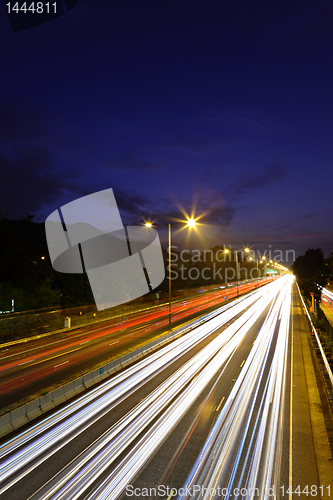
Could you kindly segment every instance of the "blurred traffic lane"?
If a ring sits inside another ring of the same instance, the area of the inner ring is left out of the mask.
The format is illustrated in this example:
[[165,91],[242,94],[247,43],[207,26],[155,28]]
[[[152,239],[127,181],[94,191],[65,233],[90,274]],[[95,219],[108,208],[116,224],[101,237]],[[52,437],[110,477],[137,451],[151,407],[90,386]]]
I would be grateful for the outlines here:
[[[11,356],[7,351],[0,364],[1,381],[0,385],[1,407],[1,414],[12,409],[33,398],[57,384],[62,385],[92,370],[101,365],[111,361],[145,343],[164,332],[168,324],[168,306],[165,305],[159,309],[138,314],[112,324],[100,325],[96,328],[88,327],[72,332],[64,332],[66,338],[48,342],[44,339],[40,339],[40,345],[35,345],[30,351],[27,343]],[[182,300],[172,305],[173,317],[173,328],[179,325],[185,320],[190,321],[200,314],[204,314],[221,305],[221,301],[226,296],[230,298],[236,297],[237,292],[235,287],[215,292],[205,293],[192,299]],[[240,293],[246,293],[256,288],[257,284],[252,282],[239,285]]]
[[[211,351],[212,359],[215,359],[214,349],[211,343],[215,340],[224,349],[228,349],[225,354],[221,351],[222,356],[227,356],[226,361],[230,355],[238,357],[236,362],[229,366],[231,370],[227,378],[229,386],[232,387],[241,367],[242,362],[247,353],[239,351],[236,347],[242,346],[248,350],[252,348],[256,332],[253,332],[254,337],[248,337],[249,324],[252,317],[254,322],[257,318],[261,323],[264,319],[264,303],[266,303],[266,299],[254,309],[250,310],[249,306],[254,297],[249,296],[241,300],[244,301],[238,307],[242,310],[244,314],[239,316],[240,323],[234,322],[230,323],[232,309],[236,306],[231,304],[225,307],[230,307],[230,314],[225,312],[208,323],[198,327],[198,333],[203,332],[199,335],[209,335],[209,337],[202,338],[201,343],[196,345],[194,353],[186,352],[182,344],[195,341],[195,330],[166,347],[162,349],[169,356],[170,362],[174,357],[174,353],[171,358],[167,353],[171,349],[175,349],[177,344],[179,344],[179,354],[182,356],[170,364],[165,366],[157,359],[160,372],[154,379],[154,385],[163,383],[166,376],[171,376],[175,369],[182,367],[187,359],[192,367],[193,361],[193,354],[198,353],[197,363],[206,365],[202,352],[205,346]],[[49,459],[44,468],[38,470],[38,474],[33,474],[33,476],[27,477],[28,483],[23,481],[21,485],[15,485],[7,492],[11,495],[18,499],[22,497],[23,491],[25,496],[38,481],[43,481],[38,484],[44,484],[49,476],[50,478],[56,464],[61,467],[59,455],[55,464],[53,460]],[[80,439],[75,439],[71,441],[71,445],[64,448],[65,457],[73,457],[72,452],[75,447],[87,442],[87,433],[80,434]],[[141,401],[145,397],[150,394],[153,380],[150,381],[136,394],[137,400]],[[120,406],[117,406],[107,417],[104,429],[109,429],[111,424],[115,417]],[[100,422],[89,428],[89,436],[91,432],[92,443],[96,436],[95,432]],[[147,368],[152,366],[152,358],[163,355],[160,350],[154,356],[150,356],[147,360]],[[190,390],[197,377],[193,378],[190,373]],[[211,365],[214,370],[219,369],[214,360]],[[97,403],[99,418],[101,411],[101,405]],[[225,322],[226,327],[222,328],[218,325]],[[188,369],[184,367],[184,374],[187,374]],[[168,405],[173,399],[168,398],[167,403]],[[241,324],[246,325],[241,332]],[[23,487],[20,494],[18,488]],[[43,494],[41,498],[49,498]],[[223,331],[223,336],[217,334]],[[145,378],[143,374],[139,378],[141,379]],[[59,431],[62,438],[64,433]],[[268,292],[263,292],[264,297]],[[6,493],[4,493],[4,498],[7,498]],[[145,393],[144,388],[149,389]],[[64,498],[70,498],[67,494]],[[181,384],[180,388],[182,391],[183,387]],[[138,422],[142,419],[140,415]],[[203,374],[204,379],[207,376]],[[136,369],[134,364],[133,369]],[[26,456],[26,451],[23,455]],[[257,300],[259,298],[257,293]],[[209,326],[212,324],[216,326]],[[78,453],[77,451],[74,458]]]

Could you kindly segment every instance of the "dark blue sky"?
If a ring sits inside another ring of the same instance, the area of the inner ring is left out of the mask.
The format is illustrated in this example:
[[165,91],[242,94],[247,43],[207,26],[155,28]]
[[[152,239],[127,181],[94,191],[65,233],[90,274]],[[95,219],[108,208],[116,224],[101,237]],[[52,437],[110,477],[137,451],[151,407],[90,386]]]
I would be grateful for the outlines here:
[[308,247],[321,247],[327,256],[333,249],[332,167],[333,95],[333,2],[320,0],[245,0],[106,0],[81,0],[76,7],[60,18],[35,28],[12,34],[4,4],[0,10],[0,166],[1,170],[0,209],[18,218],[24,211],[36,213],[41,221],[61,205],[86,194],[113,187],[125,223],[137,224],[147,216],[181,217],[181,210],[198,215],[205,213],[199,239],[192,234],[188,245],[207,247],[218,244],[235,246],[251,245],[255,249],[294,249],[297,255],[305,252]]

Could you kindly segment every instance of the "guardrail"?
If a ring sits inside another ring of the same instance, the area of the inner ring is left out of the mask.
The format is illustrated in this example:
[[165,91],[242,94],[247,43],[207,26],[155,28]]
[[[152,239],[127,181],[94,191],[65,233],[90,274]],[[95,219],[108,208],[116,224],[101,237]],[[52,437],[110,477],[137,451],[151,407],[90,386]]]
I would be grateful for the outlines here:
[[318,346],[324,363],[326,369],[333,389],[333,376],[332,371],[328,362],[324,351],[322,346],[318,335],[307,308],[299,288],[297,283],[296,283],[298,290],[300,296],[305,310],[309,320],[313,332],[317,341]]

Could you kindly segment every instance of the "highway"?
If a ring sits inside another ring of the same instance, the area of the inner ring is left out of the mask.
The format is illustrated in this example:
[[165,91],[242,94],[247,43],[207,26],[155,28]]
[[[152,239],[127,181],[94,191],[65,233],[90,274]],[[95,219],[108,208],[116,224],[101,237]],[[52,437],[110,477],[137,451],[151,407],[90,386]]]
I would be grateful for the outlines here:
[[[0,499],[28,500],[162,498],[169,499],[206,498],[292,498],[289,485],[293,484],[294,497],[303,498],[310,496],[326,499],[333,495],[332,422],[322,390],[318,389],[318,399],[313,404],[313,398],[317,396],[311,385],[320,386],[315,360],[310,355],[311,340],[300,298],[292,277],[287,275],[211,312],[204,323],[134,365],[130,366],[91,390],[3,442],[0,448]],[[320,431],[320,457],[315,434]]]
[[[2,413],[21,405],[29,399],[33,399],[53,387],[61,385],[97,368],[146,343],[157,336],[163,333],[168,325],[168,304],[164,303],[149,310],[140,311],[123,317],[94,324],[68,331],[58,332],[58,335],[35,338],[27,342],[11,342],[2,347],[0,362],[0,393]],[[236,286],[222,290],[218,289],[209,293],[204,292],[193,297],[174,301],[172,305],[172,318],[174,326],[220,306],[221,301],[226,296],[230,299],[236,296]],[[239,285],[239,293],[245,293],[254,289],[257,283],[250,282]]]

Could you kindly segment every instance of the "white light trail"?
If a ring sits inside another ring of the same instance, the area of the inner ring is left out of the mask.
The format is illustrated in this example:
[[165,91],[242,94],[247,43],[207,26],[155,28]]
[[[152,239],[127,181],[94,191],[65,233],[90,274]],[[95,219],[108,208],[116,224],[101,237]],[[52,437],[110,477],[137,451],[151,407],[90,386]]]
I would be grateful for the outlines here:
[[34,426],[17,437],[12,439],[0,448],[0,456],[3,460],[0,469],[0,493],[7,490],[11,485],[31,471],[112,408],[140,387],[156,374],[212,333],[269,292],[274,284],[273,283],[259,289],[252,293],[207,315],[208,321],[156,352],[92,390],[89,394],[81,396],[75,401]]
[[[229,499],[233,487],[244,487],[248,493],[243,498],[252,499],[257,492],[256,487],[262,492],[267,492],[262,498],[268,498],[267,493],[274,471],[276,480],[278,476],[278,470],[273,471],[273,465],[279,464],[281,451],[282,429],[281,425],[282,419],[289,327],[291,291],[292,278],[288,276],[283,278],[284,284],[266,320],[234,386],[185,484],[190,489],[195,484],[207,489],[192,497],[206,500],[213,498],[212,494],[219,484],[228,484],[228,494],[224,497]],[[245,459],[241,460],[245,442],[250,436],[250,444]],[[270,365],[269,354],[274,342],[277,328],[278,330],[273,357]],[[234,482],[238,466],[240,470],[240,480],[235,486]],[[246,469],[248,469],[245,483],[241,484]],[[188,498],[187,494],[177,500]],[[254,418],[254,427],[249,425]],[[260,406],[255,413],[255,406]],[[264,374],[267,373],[266,384]]]
[[[115,494],[124,482],[124,477],[128,481],[130,476],[136,473],[137,466],[142,467],[148,449],[154,444],[155,448],[165,436],[164,430],[168,431],[174,426],[215,374],[227,361],[240,344],[248,331],[274,296],[274,290],[262,297],[220,335],[213,340],[121,420],[79,457],[56,478],[34,495],[31,500],[39,498],[57,500],[76,500],[115,459],[119,456],[162,410],[166,409],[159,419],[161,426],[157,425],[155,432],[150,429],[141,440],[142,446],[138,446],[136,454],[131,451],[122,462],[123,466],[113,479],[111,486],[107,485],[106,489],[107,493],[103,493],[97,498],[116,498]],[[183,392],[169,408],[168,405],[183,389]],[[196,376],[189,387],[185,386]],[[129,463],[134,464],[130,468]]]

